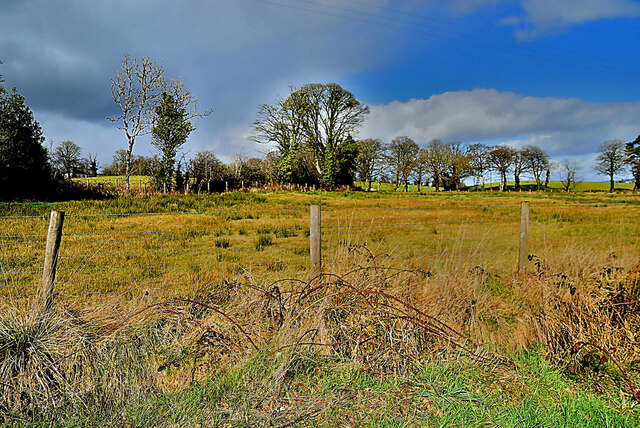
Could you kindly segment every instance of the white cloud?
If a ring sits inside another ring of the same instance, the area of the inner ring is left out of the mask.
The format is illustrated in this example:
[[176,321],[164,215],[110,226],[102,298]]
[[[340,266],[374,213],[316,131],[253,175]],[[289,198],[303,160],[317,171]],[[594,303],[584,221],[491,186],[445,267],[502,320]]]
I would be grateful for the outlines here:
[[459,140],[467,142],[485,141],[490,143],[503,142],[518,147],[527,144],[535,144],[545,149],[553,156],[571,156],[588,154],[596,151],[601,142],[615,137],[628,142],[640,133],[640,102],[628,103],[590,103],[574,98],[534,97],[523,96],[510,92],[502,92],[492,89],[478,89],[470,91],[447,92],[422,99],[371,106],[371,112],[358,136],[365,138],[381,138],[388,141],[399,135],[406,135],[421,143],[437,138],[447,141]]
[[634,0],[522,0],[523,15],[508,17],[503,20],[504,24],[514,26],[516,37],[523,39],[528,39],[550,31],[564,30],[572,26],[586,23],[603,19],[624,18],[634,18],[640,16],[640,4]]
[[569,27],[603,19],[626,18],[635,18],[640,16],[640,3],[636,0],[452,0],[446,3],[456,13],[466,14],[473,13],[482,8],[508,3],[517,3],[521,9],[521,14],[508,16],[501,20],[502,24],[514,27],[516,37],[523,39],[530,39],[545,33],[565,30]]

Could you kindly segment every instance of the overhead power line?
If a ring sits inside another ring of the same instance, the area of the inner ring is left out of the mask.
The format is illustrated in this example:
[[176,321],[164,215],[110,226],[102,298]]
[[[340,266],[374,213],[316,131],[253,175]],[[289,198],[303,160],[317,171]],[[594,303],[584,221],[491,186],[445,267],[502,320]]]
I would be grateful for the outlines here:
[[266,0],[252,0],[252,1],[282,8],[286,8],[363,22],[372,25],[396,29],[426,36],[464,42],[472,45],[522,56],[539,59],[572,67],[573,71],[580,70],[592,70],[622,79],[636,81],[640,76],[640,71],[636,72],[624,68],[613,66],[598,59],[586,57],[577,53],[544,46],[534,42],[527,42],[529,47],[522,44],[515,46],[510,42],[506,42],[496,38],[484,30],[458,24],[448,21],[410,13],[396,9],[369,4],[365,2],[354,0],[345,0],[351,3],[362,5],[378,10],[395,13],[403,18],[382,15],[341,6],[324,4],[311,0],[296,0],[295,4],[286,3],[282,1]]

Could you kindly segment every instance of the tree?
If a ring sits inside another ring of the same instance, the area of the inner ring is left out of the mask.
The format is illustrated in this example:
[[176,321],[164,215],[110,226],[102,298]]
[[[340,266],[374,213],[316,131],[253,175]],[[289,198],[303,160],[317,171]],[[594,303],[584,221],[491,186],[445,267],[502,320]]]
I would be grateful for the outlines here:
[[173,96],[163,92],[161,104],[155,110],[155,118],[154,125],[152,129],[152,144],[160,150],[162,162],[160,174],[161,182],[165,185],[167,189],[173,189],[175,169],[176,156],[179,149],[186,141],[188,136],[193,129],[191,122],[187,120],[187,113],[181,106],[177,105]]
[[341,160],[339,158],[339,148],[356,128],[360,126],[365,116],[369,112],[369,108],[361,104],[352,93],[333,83],[327,84],[307,84],[293,94],[301,101],[304,114],[304,130],[307,142],[312,149],[315,159],[315,167],[322,179],[323,186],[331,186],[337,184],[336,177]]
[[635,182],[634,186],[634,190],[640,189],[640,134],[634,141],[628,142],[625,146],[625,153],[626,157],[625,162],[630,168]]
[[599,154],[596,159],[596,163],[593,168],[602,175],[608,176],[610,180],[610,191],[614,191],[614,179],[615,175],[621,173],[625,168],[625,160],[624,143],[620,140],[608,140],[601,144],[599,148]]
[[260,143],[276,143],[279,154],[278,178],[284,182],[289,183],[293,181],[294,162],[300,145],[304,137],[304,123],[305,111],[304,102],[301,98],[301,94],[291,89],[293,93],[286,99],[279,98],[273,106],[266,104],[261,105],[258,109],[258,118],[252,123],[253,135],[248,139]]
[[[338,184],[350,184],[340,182],[339,176],[348,179],[349,175],[342,174],[345,170],[346,162],[354,162],[347,159],[354,153],[351,149],[341,148],[351,134],[362,122],[369,109],[361,104],[352,94],[336,84],[306,84],[299,89],[290,88],[291,92],[287,100],[278,100],[274,106],[264,105],[259,108],[258,118],[253,124],[254,133],[251,140],[263,143],[277,143],[281,161],[281,174],[284,179],[293,179],[294,159],[303,160],[308,154],[312,154],[312,165],[324,186],[332,186]],[[310,150],[305,154],[298,155],[304,145]],[[353,165],[346,169],[352,169]]]
[[471,159],[468,152],[460,142],[451,142],[443,145],[444,163],[443,162],[444,168],[442,175],[443,186],[445,190],[459,190],[463,184],[463,180],[473,174],[473,169],[471,165]]
[[389,167],[394,175],[396,184],[396,190],[400,185],[401,182],[404,186],[403,191],[407,193],[408,187],[409,179],[413,172],[415,165],[417,155],[419,151],[419,146],[410,138],[406,136],[401,136],[393,139],[388,148],[388,153],[387,158]]
[[531,174],[536,182],[537,190],[541,190],[542,184],[542,174],[549,169],[549,155],[542,149],[533,145],[527,145],[522,149],[521,154],[523,158],[525,171]]
[[520,178],[522,174],[526,167],[525,160],[520,150],[514,149],[512,159],[512,167],[514,178],[514,190],[519,191],[521,190]]
[[51,178],[51,170],[46,149],[43,145],[44,139],[39,123],[35,119],[31,111],[25,104],[25,100],[14,87],[10,93],[0,86],[0,199],[12,199],[18,197],[27,197],[43,195],[50,189],[53,182]]
[[513,158],[516,151],[510,147],[497,145],[489,149],[488,154],[488,160],[493,169],[497,171],[500,175],[500,191],[507,191],[507,174],[512,165]]
[[81,154],[82,150],[80,146],[69,140],[64,140],[55,149],[52,156],[54,166],[67,178],[73,178],[78,171],[82,166],[82,158]]
[[140,60],[132,59],[126,54],[122,62],[122,70],[118,70],[115,77],[111,81],[112,98],[119,108],[120,112],[114,116],[108,117],[110,121],[119,123],[118,128],[124,131],[127,138],[127,146],[125,164],[125,186],[128,194],[130,190],[130,177],[132,173],[133,149],[137,137],[148,134],[152,125],[155,121],[155,112],[164,92],[173,96],[175,105],[186,112],[186,119],[191,120],[198,117],[208,116],[213,110],[209,109],[202,113],[198,112],[199,101],[194,96],[189,89],[185,88],[182,79],[165,79],[163,69],[150,58],[144,57]]
[[146,57],[139,61],[135,59],[131,60],[126,54],[122,62],[122,71],[118,70],[116,76],[111,82],[111,90],[113,99],[120,109],[120,113],[108,118],[111,122],[119,122],[118,128],[124,131],[127,138],[127,147],[125,155],[125,186],[128,194],[130,190],[131,167],[133,148],[137,137],[148,133],[156,101],[160,95],[164,79],[162,67],[154,63],[152,59]]
[[578,164],[574,161],[566,160],[556,165],[556,168],[560,175],[560,180],[563,186],[564,190],[568,192],[572,189],[575,189],[577,182],[577,173],[579,169]]
[[414,166],[413,172],[413,176],[417,185],[417,191],[420,192],[421,190],[421,186],[423,183],[424,178],[428,171],[427,166],[427,158],[428,154],[425,148],[420,148],[416,156],[416,160]]
[[484,192],[485,186],[485,175],[490,167],[487,154],[488,148],[485,144],[477,143],[469,146],[468,151],[470,159],[470,166],[472,169],[472,174],[476,179],[476,185],[479,181],[481,184],[481,188]]
[[97,154],[95,154],[89,153],[85,159],[84,158],[84,162],[86,166],[87,172],[89,176],[93,177],[97,176],[98,171],[99,167],[99,164],[97,160]]
[[191,178],[194,182],[195,188],[200,192],[206,182],[209,189],[212,181],[223,181],[224,172],[222,163],[211,150],[203,150],[202,151],[196,152],[189,162],[187,169]]
[[385,147],[380,139],[364,139],[366,140],[357,141],[358,149],[358,155],[356,159],[356,169],[360,180],[365,181],[366,183],[367,190],[371,190],[371,184],[374,179],[379,173],[382,166],[381,164],[384,158]]
[[425,149],[426,153],[425,158],[427,173],[432,177],[433,185],[437,193],[439,191],[442,184],[442,179],[444,176],[446,168],[447,157],[445,144],[441,141],[437,139],[434,139],[430,141]]

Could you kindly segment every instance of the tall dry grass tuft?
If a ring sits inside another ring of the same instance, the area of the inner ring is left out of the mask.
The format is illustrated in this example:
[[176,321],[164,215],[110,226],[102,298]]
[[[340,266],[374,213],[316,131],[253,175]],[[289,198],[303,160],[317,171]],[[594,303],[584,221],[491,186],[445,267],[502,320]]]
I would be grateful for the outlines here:
[[20,311],[14,309],[4,312],[0,320],[0,408],[5,415],[46,413],[64,404],[75,404],[81,401],[82,393],[78,380],[85,376],[93,376],[98,352],[91,342],[91,337],[97,333],[91,325],[80,321],[74,314],[68,313],[61,314],[52,312],[45,313],[37,311]]

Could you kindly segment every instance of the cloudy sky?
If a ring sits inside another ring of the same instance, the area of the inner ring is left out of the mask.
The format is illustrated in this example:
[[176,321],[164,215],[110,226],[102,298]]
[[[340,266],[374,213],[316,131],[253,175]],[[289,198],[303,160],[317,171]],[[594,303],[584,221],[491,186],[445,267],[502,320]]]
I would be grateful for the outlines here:
[[[574,158],[583,163],[582,178],[596,178],[590,168],[599,144],[608,139],[633,140],[640,132],[640,0],[196,0],[76,1],[0,0],[0,72],[5,78],[5,86],[17,86],[41,124],[49,144],[71,139],[104,163],[109,162],[115,149],[126,147],[125,136],[106,117],[118,112],[110,93],[110,82],[126,53],[136,58],[147,56],[163,66],[168,77],[181,77],[205,107],[214,107],[214,114],[200,122],[185,147],[185,155],[209,148],[225,161],[237,153],[252,156],[267,149],[246,140],[258,105],[288,94],[288,87],[314,82],[337,82],[372,109],[358,136],[388,140],[404,134],[423,144],[436,137],[446,141],[505,143],[516,147],[531,143],[544,147],[555,159]],[[146,138],[137,141],[134,153],[146,155],[154,153]]]

